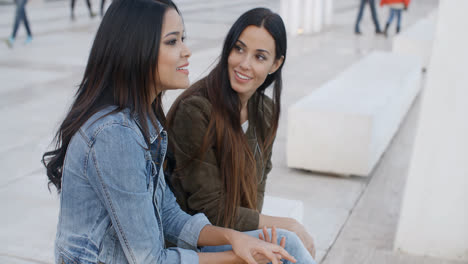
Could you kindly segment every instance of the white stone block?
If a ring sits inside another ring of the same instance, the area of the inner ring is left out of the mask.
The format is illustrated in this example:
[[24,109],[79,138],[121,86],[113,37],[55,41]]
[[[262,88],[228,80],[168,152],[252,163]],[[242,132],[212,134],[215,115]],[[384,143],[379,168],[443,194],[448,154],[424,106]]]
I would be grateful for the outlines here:
[[265,195],[264,202],[262,210],[262,214],[272,216],[285,217],[289,217],[294,219],[301,223],[302,223],[304,211],[304,206],[302,201],[298,200],[294,200],[277,197],[273,196]]
[[418,57],[379,52],[374,52],[368,56],[350,67],[342,73],[290,107],[288,114],[287,163],[289,167],[336,174],[367,176],[372,170],[387,147],[416,96],[420,90],[421,70],[421,63]]
[[419,56],[422,60],[422,65],[424,69],[428,67],[432,52],[432,48],[434,40],[436,23],[436,16],[432,15],[427,18],[422,19],[407,29],[402,31],[401,33],[394,37],[393,42],[393,52],[399,54],[406,54]]

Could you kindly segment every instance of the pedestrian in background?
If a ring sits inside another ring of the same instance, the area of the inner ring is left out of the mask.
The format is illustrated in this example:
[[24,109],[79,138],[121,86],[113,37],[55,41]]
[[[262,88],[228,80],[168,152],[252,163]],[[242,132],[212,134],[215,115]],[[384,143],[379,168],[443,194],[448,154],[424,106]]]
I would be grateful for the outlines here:
[[[92,18],[96,16],[96,12],[95,14],[92,10],[92,7],[90,1],[91,0],[86,0],[86,4],[87,4],[90,16]],[[77,0],[71,0],[71,20],[73,20],[74,22],[75,18],[74,12],[75,2]],[[103,7],[103,4],[102,5]]]
[[375,5],[375,0],[361,0],[360,2],[360,6],[357,19],[355,26],[355,34],[359,34],[358,35],[362,34],[359,28],[359,25],[361,21],[364,9],[366,3],[369,3],[371,11],[373,22],[375,26],[375,30],[376,34],[382,34],[379,23]]
[[27,3],[27,0],[15,0],[16,4],[16,11],[14,24],[12,33],[10,37],[6,40],[7,45],[11,48],[13,47],[16,37],[19,26],[19,25],[23,20],[27,34],[27,37],[25,43],[26,44],[30,43],[32,40],[32,35],[27,17],[25,7]]
[[102,18],[104,14],[104,8],[106,0],[101,0],[101,5],[100,14]]
[[397,35],[400,31],[401,25],[401,16],[402,10],[407,10],[408,6],[409,6],[410,0],[381,0],[380,5],[382,6],[386,5],[390,7],[390,12],[389,17],[386,24],[384,32],[385,36],[388,36],[388,30],[392,21],[393,21],[394,16],[397,16],[397,24],[396,31]]

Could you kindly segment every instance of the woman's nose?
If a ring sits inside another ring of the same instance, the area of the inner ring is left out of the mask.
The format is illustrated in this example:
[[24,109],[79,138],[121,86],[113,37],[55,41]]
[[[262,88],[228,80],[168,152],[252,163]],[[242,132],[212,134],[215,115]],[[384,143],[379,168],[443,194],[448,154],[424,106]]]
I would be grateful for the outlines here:
[[182,57],[187,57],[187,58],[191,56],[191,54],[192,54],[190,49],[189,49],[185,43],[183,43],[183,48],[181,54]]

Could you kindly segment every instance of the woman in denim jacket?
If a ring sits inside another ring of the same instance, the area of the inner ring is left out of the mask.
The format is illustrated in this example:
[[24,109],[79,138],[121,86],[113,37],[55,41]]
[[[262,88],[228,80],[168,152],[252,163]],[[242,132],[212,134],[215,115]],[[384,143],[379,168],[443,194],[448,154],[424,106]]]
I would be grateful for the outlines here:
[[[57,133],[56,149],[44,154],[43,159],[50,182],[55,185],[60,193],[60,210],[55,247],[55,263],[199,263],[264,263],[269,262],[278,263],[281,258],[295,261],[284,249],[284,241],[278,245],[275,234],[267,239],[269,243],[232,230],[211,226],[204,214],[188,215],[181,210],[165,180],[161,164],[166,154],[167,134],[163,127],[164,117],[161,105],[161,92],[170,89],[186,88],[189,84],[187,65],[191,53],[183,42],[184,36],[184,25],[176,6],[169,0],[115,0],[104,17],[95,38],[84,75],[71,108]],[[197,247],[222,245],[231,244],[234,250],[218,253],[200,253]],[[165,248],[165,240],[178,246],[171,248]]]

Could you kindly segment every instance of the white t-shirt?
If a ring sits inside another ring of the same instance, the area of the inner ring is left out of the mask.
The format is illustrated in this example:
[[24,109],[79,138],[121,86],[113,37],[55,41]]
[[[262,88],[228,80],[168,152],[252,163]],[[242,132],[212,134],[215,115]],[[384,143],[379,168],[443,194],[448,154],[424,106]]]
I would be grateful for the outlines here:
[[244,132],[245,134],[247,132],[249,124],[248,120],[246,121],[241,125]]

